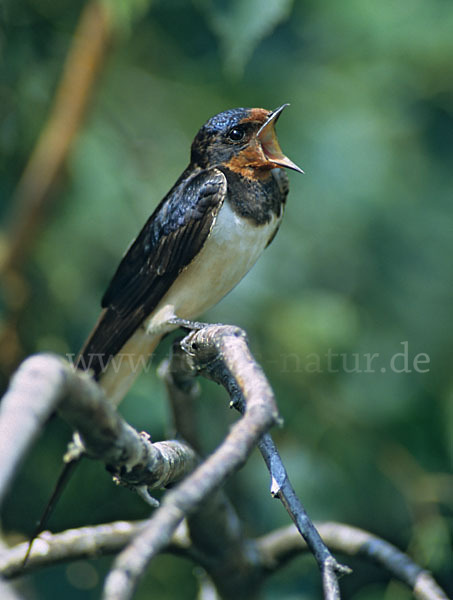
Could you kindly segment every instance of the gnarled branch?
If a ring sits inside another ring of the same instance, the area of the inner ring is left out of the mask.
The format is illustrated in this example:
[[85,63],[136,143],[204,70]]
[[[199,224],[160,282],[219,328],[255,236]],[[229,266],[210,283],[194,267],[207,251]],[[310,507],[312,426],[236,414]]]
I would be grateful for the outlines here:
[[[264,579],[296,554],[307,550],[302,534],[323,571],[324,597],[328,600],[339,599],[337,574],[344,570],[327,548],[372,559],[412,588],[420,600],[445,600],[445,596],[430,575],[393,546],[365,532],[339,524],[320,525],[322,541],[295,494],[277,451],[267,431],[278,419],[274,396],[263,372],[251,355],[243,332],[235,327],[212,325],[192,332],[176,345],[171,359],[161,369],[183,433],[195,447],[198,441],[191,423],[187,427],[178,414],[187,399],[193,399],[197,387],[193,378],[200,373],[227,388],[232,403],[243,415],[217,450],[165,496],[162,505],[148,521],[136,524],[120,523],[68,531],[60,535],[43,534],[31,552],[28,564],[23,568],[24,545],[3,552],[0,561],[0,575],[13,578],[18,572],[73,558],[121,551],[106,581],[104,600],[125,600],[131,597],[139,579],[154,556],[164,550],[183,553],[205,568],[223,598],[252,598]],[[192,470],[199,460],[188,443],[173,440],[151,444],[146,434],[139,434],[122,419],[87,373],[77,371],[62,359],[51,355],[37,355],[24,362],[13,378],[0,410],[0,501],[3,496],[19,463],[49,415],[56,409],[79,433],[84,451],[103,461],[122,483],[142,490],[177,480]],[[243,464],[256,443],[260,447],[271,474],[271,492],[281,500],[296,524],[255,540],[247,539],[233,510],[219,489],[226,478]],[[179,528],[186,517],[188,528]]]

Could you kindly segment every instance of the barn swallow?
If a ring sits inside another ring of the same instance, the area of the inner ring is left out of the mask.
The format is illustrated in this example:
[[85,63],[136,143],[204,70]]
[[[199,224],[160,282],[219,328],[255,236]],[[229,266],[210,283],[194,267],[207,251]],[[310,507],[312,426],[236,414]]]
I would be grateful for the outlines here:
[[282,153],[275,132],[275,125],[287,103],[273,111],[257,108],[238,108],[225,111],[211,118],[201,127],[192,144],[190,164],[157,207],[123,257],[102,299],[103,312],[81,351],[76,363],[78,368],[91,370],[111,401],[118,404],[164,335],[185,321],[194,319],[221,299],[244,277],[276,235],[282,218],[288,190],[288,180],[284,168],[304,172]]
[[[190,325],[190,321],[218,302],[244,277],[276,235],[282,218],[289,187],[285,167],[303,173],[301,169],[282,153],[275,132],[275,125],[287,103],[273,111],[257,108],[238,108],[225,111],[211,118],[201,127],[192,144],[190,164],[157,207],[123,257],[102,299],[102,311],[98,321],[81,350],[76,361],[77,368],[91,371],[111,401],[118,405],[163,336],[181,325]],[[79,458],[65,464],[49,502],[30,540],[24,564],[29,554],[33,541],[42,530]]]

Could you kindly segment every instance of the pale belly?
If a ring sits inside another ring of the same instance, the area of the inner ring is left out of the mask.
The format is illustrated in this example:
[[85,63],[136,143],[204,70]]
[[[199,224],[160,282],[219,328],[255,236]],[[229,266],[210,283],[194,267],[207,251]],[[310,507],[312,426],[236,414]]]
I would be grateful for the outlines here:
[[162,335],[178,327],[168,322],[173,317],[193,320],[219,301],[239,282],[255,263],[275,231],[280,219],[275,217],[267,224],[259,227],[253,226],[247,221],[235,215],[226,202],[219,214],[210,236],[198,255],[180,274],[153,312],[122,348],[116,359],[118,363],[116,368],[110,368],[102,375],[100,382],[110,400],[117,406],[141,370],[144,363],[150,358]]
[[223,298],[240,281],[256,262],[278,226],[280,219],[274,216],[269,223],[258,227],[233,212],[226,201],[220,211],[210,236],[200,252],[195,258],[179,275],[176,281],[144,324],[148,332],[166,330],[165,323],[172,315],[185,319],[194,319]]

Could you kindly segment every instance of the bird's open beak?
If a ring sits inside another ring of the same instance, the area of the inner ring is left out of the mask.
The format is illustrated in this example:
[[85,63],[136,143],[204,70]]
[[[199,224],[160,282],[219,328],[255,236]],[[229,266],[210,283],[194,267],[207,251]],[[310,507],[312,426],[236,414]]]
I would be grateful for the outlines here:
[[257,138],[260,143],[264,154],[267,160],[272,163],[277,167],[288,168],[304,174],[304,171],[283,154],[278,142],[275,130],[275,125],[281,113],[290,104],[284,104],[272,112],[257,133]]

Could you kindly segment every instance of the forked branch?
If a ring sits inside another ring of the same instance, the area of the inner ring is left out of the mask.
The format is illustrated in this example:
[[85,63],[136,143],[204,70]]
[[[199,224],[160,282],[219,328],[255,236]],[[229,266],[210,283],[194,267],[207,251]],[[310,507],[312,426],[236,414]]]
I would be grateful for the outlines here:
[[[337,576],[349,570],[337,562],[326,547],[348,554],[359,554],[378,563],[410,586],[420,600],[445,600],[445,596],[430,575],[391,545],[365,532],[339,524],[320,525],[321,536],[306,514],[289,481],[288,476],[268,431],[279,420],[273,393],[262,370],[251,355],[244,332],[234,327],[211,325],[192,332],[174,346],[172,357],[161,370],[170,395],[182,411],[186,400],[193,400],[196,375],[200,374],[224,385],[232,403],[243,415],[216,451],[192,471],[199,462],[191,446],[179,440],[151,444],[146,434],[138,433],[121,418],[95,382],[85,373],[74,370],[66,361],[51,355],[37,355],[24,362],[13,378],[0,410],[0,501],[27,450],[51,413],[56,409],[78,433],[83,451],[103,461],[121,483],[133,487],[146,498],[148,487],[164,486],[185,476],[182,482],[166,493],[161,506],[148,521],[137,524],[110,524],[94,528],[83,528],[56,535],[44,533],[32,551],[27,565],[23,569],[24,546],[3,551],[0,561],[0,577],[14,577],[36,567],[95,554],[120,552],[106,580],[103,600],[125,600],[131,598],[140,579],[153,557],[165,550],[184,554],[206,569],[223,598],[252,598],[266,578],[293,556],[310,548],[323,573],[324,599],[335,600],[340,597]],[[281,500],[296,525],[272,533],[257,540],[247,539],[219,488],[231,474],[241,466],[257,444],[271,473],[271,493]],[[195,447],[197,443],[190,425],[183,433]],[[214,524],[216,539],[210,541],[208,528]],[[180,526],[186,517],[188,525],[183,535]]]

